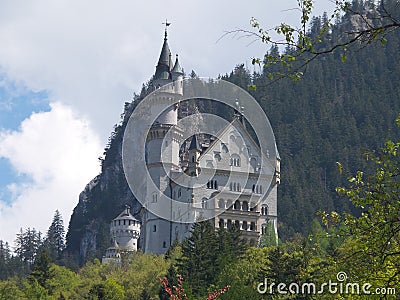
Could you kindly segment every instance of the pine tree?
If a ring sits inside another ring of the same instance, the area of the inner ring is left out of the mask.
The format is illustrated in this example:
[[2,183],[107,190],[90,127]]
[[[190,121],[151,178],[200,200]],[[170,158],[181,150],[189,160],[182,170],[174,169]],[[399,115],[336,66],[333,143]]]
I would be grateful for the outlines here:
[[277,246],[277,239],[274,226],[272,222],[269,222],[266,227],[264,232],[261,237],[260,244],[261,247]]
[[20,260],[26,264],[29,268],[33,265],[35,258],[43,244],[42,234],[34,228],[31,229],[29,228],[24,231],[21,228],[18,234],[15,242],[16,246],[15,251]]
[[50,257],[54,260],[59,259],[63,250],[65,249],[65,240],[64,236],[65,232],[62,217],[59,211],[57,210],[56,210],[51,224],[48,230],[47,234],[46,243],[49,251]]
[[208,287],[212,284],[216,275],[215,266],[217,256],[218,246],[216,234],[213,227],[209,221],[203,221],[201,222],[194,223],[191,232],[191,236],[185,240],[182,245],[182,258],[180,262],[180,270],[183,276],[195,295],[206,295]]
[[46,250],[42,250],[36,259],[35,262],[32,273],[31,273],[29,278],[32,280],[36,280],[39,284],[41,286],[46,289],[48,289],[48,284],[47,286],[48,280],[49,280],[54,277],[53,270],[52,272],[51,265],[51,259],[47,251]]

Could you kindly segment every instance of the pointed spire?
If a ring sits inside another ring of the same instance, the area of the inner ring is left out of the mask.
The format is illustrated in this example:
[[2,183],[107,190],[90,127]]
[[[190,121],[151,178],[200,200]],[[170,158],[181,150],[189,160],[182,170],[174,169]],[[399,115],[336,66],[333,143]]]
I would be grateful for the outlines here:
[[178,58],[178,54],[176,54],[176,58],[174,66],[171,72],[174,73],[181,75],[183,75],[183,70],[180,65],[179,62]]
[[202,149],[199,143],[196,135],[193,135],[190,145],[188,149],[189,150],[196,150],[201,151]]
[[165,29],[165,33],[164,40],[161,52],[158,63],[156,68],[155,79],[170,79],[170,72],[172,67],[171,58],[171,51],[170,51],[167,39],[167,29]]

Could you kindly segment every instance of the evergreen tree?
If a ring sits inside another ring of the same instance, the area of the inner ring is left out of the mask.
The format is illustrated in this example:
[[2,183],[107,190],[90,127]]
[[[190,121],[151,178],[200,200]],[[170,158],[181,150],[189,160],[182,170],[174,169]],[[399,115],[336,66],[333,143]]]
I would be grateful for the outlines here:
[[43,246],[43,241],[41,232],[36,230],[35,228],[31,229],[29,228],[24,231],[21,228],[18,234],[15,242],[16,246],[15,251],[17,255],[22,262],[26,263],[29,268],[33,265],[35,258],[39,252],[39,249]]
[[59,211],[56,210],[51,224],[47,232],[46,245],[48,248],[49,253],[53,261],[60,258],[62,252],[65,248],[65,237],[64,239],[65,232],[62,217]]
[[39,285],[46,289],[48,289],[48,281],[53,278],[54,274],[51,268],[51,259],[47,251],[46,250],[42,250],[36,259],[34,264],[32,273],[29,276],[31,280],[33,280],[37,281]]
[[194,295],[206,295],[208,288],[213,282],[216,274],[215,265],[217,255],[218,247],[216,234],[213,227],[209,221],[204,221],[200,222],[194,223],[191,232],[191,236],[185,240],[182,245],[182,258],[180,261],[180,270],[186,283],[189,285]]
[[278,246],[277,241],[276,233],[275,232],[275,228],[272,222],[269,222],[264,230],[263,234],[261,235],[260,244],[261,247]]

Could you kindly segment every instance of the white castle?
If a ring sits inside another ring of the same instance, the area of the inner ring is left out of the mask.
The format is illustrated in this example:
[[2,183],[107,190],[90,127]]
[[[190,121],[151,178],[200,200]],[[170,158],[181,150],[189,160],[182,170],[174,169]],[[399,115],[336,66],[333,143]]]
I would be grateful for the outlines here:
[[[142,227],[137,227],[138,221],[126,210],[126,219],[134,220],[132,230],[140,233],[140,246],[145,253],[164,254],[175,240],[181,241],[190,234],[189,214],[161,200],[160,193],[189,206],[203,211],[210,211],[213,217],[209,218],[216,230],[221,227],[228,229],[235,226],[241,230],[242,237],[252,245],[257,245],[268,223],[272,223],[277,237],[277,186],[280,181],[280,159],[278,153],[275,165],[271,171],[261,167],[262,154],[258,145],[247,131],[240,113],[236,112],[234,120],[221,130],[217,137],[202,135],[194,135],[186,141],[181,140],[185,129],[178,126],[178,105],[171,105],[167,110],[163,109],[169,100],[169,94],[183,94],[183,79],[184,75],[177,56],[173,64],[167,38],[167,30],[165,36],[161,52],[152,82],[154,90],[170,83],[168,90],[160,93],[153,99],[151,113],[162,112],[151,126],[146,141],[146,163],[148,171],[159,192],[149,193],[142,211]],[[129,223],[120,224],[121,215],[112,221],[110,234],[115,244],[107,250],[107,257],[116,256],[114,248],[136,249],[138,241],[138,234],[127,233],[123,237],[120,233],[133,224]],[[187,181],[201,173],[203,175],[212,174],[210,180],[202,186],[191,187],[177,183]],[[162,218],[153,213],[157,211],[167,212],[170,218]],[[168,130],[173,132],[169,135],[165,135]],[[200,213],[195,219],[202,219]],[[168,151],[164,150],[168,144]],[[165,166],[165,159],[169,165]]]
[[111,221],[110,228],[110,233],[112,244],[106,251],[105,257],[103,257],[102,262],[108,262],[113,260],[116,261],[120,261],[122,253],[130,253],[138,250],[138,240],[140,235],[141,223],[135,217],[131,215],[129,206],[127,206],[116,218]]

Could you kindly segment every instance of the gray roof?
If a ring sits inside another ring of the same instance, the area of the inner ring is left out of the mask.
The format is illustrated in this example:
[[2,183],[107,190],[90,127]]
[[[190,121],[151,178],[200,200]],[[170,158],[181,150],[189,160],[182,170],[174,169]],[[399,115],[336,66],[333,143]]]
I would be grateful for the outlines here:
[[170,79],[170,72],[172,67],[171,56],[171,51],[170,51],[167,39],[167,33],[165,30],[165,34],[164,41],[159,59],[158,63],[156,68],[155,79]]
[[131,209],[127,208],[125,209],[114,219],[112,220],[133,220],[139,222],[141,222],[133,216],[130,212],[130,210]]
[[179,62],[178,58],[178,54],[176,54],[176,60],[173,68],[171,72],[174,73],[176,73],[183,74],[183,70],[180,65]]
[[199,143],[196,135],[193,135],[190,145],[188,150],[192,150],[195,149],[199,151],[202,151],[202,148]]

